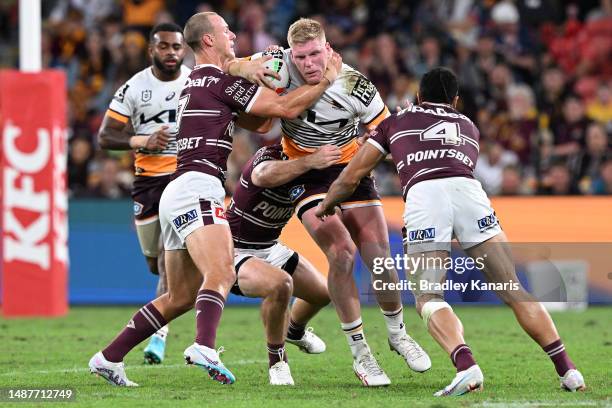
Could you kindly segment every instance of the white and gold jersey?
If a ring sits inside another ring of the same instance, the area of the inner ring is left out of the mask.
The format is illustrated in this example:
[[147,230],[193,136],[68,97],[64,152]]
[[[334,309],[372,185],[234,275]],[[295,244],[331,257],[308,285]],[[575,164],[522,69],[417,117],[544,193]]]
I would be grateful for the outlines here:
[[152,66],[137,73],[117,90],[106,114],[111,117],[124,123],[130,121],[134,130],[137,135],[149,135],[160,129],[164,125],[168,126],[168,132],[173,136],[165,149],[161,151],[149,151],[145,149],[137,149],[135,157],[135,175],[140,176],[159,176],[173,173],[176,167],[177,144],[174,135],[177,131],[177,111],[179,97],[191,71],[188,67],[182,66],[180,76],[174,81],[161,81],[152,73]]
[[[362,74],[348,65],[344,64],[342,70],[335,81],[324,93],[317,102],[297,118],[292,120],[283,119],[281,123],[283,135],[282,141],[284,152],[291,158],[299,157],[312,153],[316,148],[326,144],[332,144],[341,148],[342,154],[340,163],[348,163],[358,150],[356,139],[359,135],[359,125],[369,128],[374,128],[390,114],[375,86]],[[306,84],[297,68],[291,60],[290,49],[283,50],[283,58],[288,67],[290,78],[289,91]]]

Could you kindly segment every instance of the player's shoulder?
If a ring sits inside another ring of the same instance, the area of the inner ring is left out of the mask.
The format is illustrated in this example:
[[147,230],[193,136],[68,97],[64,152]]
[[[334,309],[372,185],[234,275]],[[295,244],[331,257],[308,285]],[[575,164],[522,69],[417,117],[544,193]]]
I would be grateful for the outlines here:
[[149,83],[149,79],[146,77],[151,70],[151,66],[150,66],[138,72],[131,77],[117,89],[113,97],[113,102],[121,104],[134,99],[135,95],[143,89],[146,88],[146,84]]
[[356,99],[364,105],[369,106],[377,94],[377,90],[374,84],[364,75],[356,69],[347,64],[343,63],[341,71],[333,85],[330,88],[331,91],[350,99]]
[[200,65],[196,65],[187,77],[184,87],[187,88],[211,88],[220,83],[231,75],[226,74],[221,68],[211,64],[202,64]]

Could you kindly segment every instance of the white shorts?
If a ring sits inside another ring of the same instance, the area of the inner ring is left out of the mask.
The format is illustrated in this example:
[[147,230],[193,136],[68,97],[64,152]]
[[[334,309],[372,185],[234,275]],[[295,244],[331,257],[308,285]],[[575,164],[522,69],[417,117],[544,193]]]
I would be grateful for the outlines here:
[[252,249],[234,248],[234,266],[238,266],[247,259],[251,257],[257,257],[276,267],[281,268],[285,265],[290,258],[294,255],[295,251],[280,243],[277,243],[270,247],[263,249]]
[[229,226],[226,219],[224,205],[225,191],[221,182],[218,178],[204,173],[196,172],[187,172],[168,184],[161,197],[159,207],[159,214],[163,241],[165,250],[185,249],[185,240],[187,236],[198,228],[213,224],[220,224]]
[[502,231],[497,218],[488,198],[479,181],[464,177],[451,177],[438,179],[426,180],[418,183],[411,187],[407,194],[403,218],[406,231],[404,231],[404,246],[407,253],[412,253],[439,250],[450,251],[452,238],[456,237],[462,247],[466,249],[488,240]]

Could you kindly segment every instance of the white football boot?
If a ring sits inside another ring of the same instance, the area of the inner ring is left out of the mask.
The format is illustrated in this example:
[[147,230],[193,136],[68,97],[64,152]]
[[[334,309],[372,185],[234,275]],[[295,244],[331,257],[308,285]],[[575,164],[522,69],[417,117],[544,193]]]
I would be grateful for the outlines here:
[[452,382],[448,386],[433,395],[437,397],[444,396],[459,396],[474,391],[481,391],[483,387],[484,377],[478,365],[474,365],[465,370],[458,372]]
[[129,380],[125,373],[123,362],[110,362],[104,357],[101,351],[99,351],[90,359],[89,363],[90,373],[102,377],[111,384],[118,386],[137,387],[138,384]]
[[184,351],[184,356],[186,363],[196,365],[206,370],[212,379],[223,384],[231,384],[236,381],[235,377],[224,365],[219,358],[219,354],[225,351],[221,346],[218,351],[208,347],[194,343]]
[[269,379],[271,385],[294,385],[294,381],[291,375],[290,368],[287,362],[283,361],[279,361],[271,367],[269,369]]
[[389,378],[382,369],[368,347],[365,352],[353,360],[353,369],[356,376],[357,376],[364,386],[373,387],[390,385],[391,382]]
[[300,350],[308,354],[318,354],[323,353],[326,349],[326,345],[324,341],[314,333],[312,327],[308,327],[305,332],[302,338],[298,340],[293,340],[286,337],[286,342],[292,344],[296,345]]
[[561,388],[567,391],[573,392],[580,391],[585,391],[586,387],[582,374],[578,370],[574,369],[569,369],[562,378],[560,377]]
[[389,337],[388,342],[391,351],[394,351],[398,354],[403,357],[407,364],[413,371],[421,373],[430,369],[432,364],[428,355],[414,339],[405,332],[400,335]]

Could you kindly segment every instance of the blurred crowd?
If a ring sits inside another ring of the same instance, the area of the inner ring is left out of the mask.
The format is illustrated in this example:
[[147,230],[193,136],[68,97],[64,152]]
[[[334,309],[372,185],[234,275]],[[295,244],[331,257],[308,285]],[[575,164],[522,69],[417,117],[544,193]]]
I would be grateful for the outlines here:
[[[192,0],[44,0],[43,4],[43,66],[66,70],[68,80],[70,141],[69,182],[72,197],[127,198],[132,180],[132,153],[100,151],[96,142],[97,131],[114,91],[127,79],[150,64],[147,55],[147,33],[155,23],[172,21],[182,25],[194,12],[213,10],[222,15],[236,34],[236,55],[244,57],[275,43],[285,46],[288,25],[301,15],[316,18],[325,25],[328,40],[344,61],[364,73],[377,87],[390,109],[414,99],[421,75],[440,64],[452,68],[460,78],[460,110],[474,120],[481,132],[481,154],[474,173],[490,195],[531,195],[612,194],[612,0],[420,0],[235,0],[203,2]],[[18,57],[17,0],[0,1],[0,67],[16,67]],[[230,195],[240,168],[260,146],[278,142],[279,127],[262,136],[239,130],[235,133],[235,147],[229,163],[230,175],[227,188]],[[392,163],[383,163],[376,169],[377,184],[382,195],[400,195],[401,188]],[[191,55],[184,62],[193,65]]]

